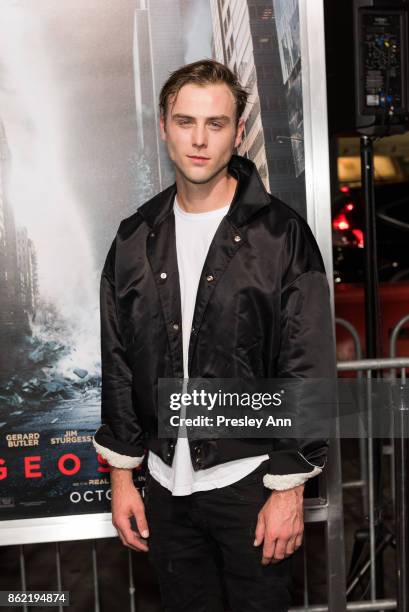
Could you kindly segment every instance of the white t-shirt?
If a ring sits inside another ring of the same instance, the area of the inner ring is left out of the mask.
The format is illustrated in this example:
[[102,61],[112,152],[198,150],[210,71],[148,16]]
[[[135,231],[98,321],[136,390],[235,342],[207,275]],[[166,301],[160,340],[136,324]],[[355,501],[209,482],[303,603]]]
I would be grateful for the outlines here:
[[[222,219],[228,212],[230,204],[218,209],[201,213],[189,213],[180,208],[175,196],[174,206],[177,256],[181,296],[184,378],[188,379],[188,350],[198,285],[205,260],[214,235]],[[188,438],[179,436],[176,445],[172,466],[169,466],[157,455],[150,450],[148,458],[148,468],[152,476],[163,486],[170,490],[173,495],[188,495],[195,492],[226,486],[239,480],[254,470],[269,456],[265,454],[226,462],[204,470],[194,471],[191,460]]]

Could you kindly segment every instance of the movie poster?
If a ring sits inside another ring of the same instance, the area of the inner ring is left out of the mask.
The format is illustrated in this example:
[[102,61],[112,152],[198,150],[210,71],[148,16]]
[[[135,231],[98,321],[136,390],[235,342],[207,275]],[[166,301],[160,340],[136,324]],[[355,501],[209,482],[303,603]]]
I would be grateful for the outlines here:
[[[64,3],[53,0],[2,0],[0,12],[0,521],[110,511],[109,467],[91,446],[91,438],[100,423],[99,278],[107,252],[121,220],[134,212],[146,200],[175,181],[158,128],[158,98],[161,86],[172,71],[184,64],[207,57],[217,59],[238,72],[241,82],[251,93],[245,116],[245,137],[237,152],[255,161],[267,189],[305,215],[305,184],[303,172],[302,100],[296,2],[288,13],[285,2],[192,0],[74,0]],[[135,470],[135,484],[143,486],[143,470]]]

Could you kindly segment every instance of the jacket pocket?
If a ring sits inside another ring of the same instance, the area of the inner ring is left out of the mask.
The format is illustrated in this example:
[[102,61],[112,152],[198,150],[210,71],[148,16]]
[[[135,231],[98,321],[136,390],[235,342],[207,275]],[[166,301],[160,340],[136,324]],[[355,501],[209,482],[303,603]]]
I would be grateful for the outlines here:
[[261,340],[258,340],[248,346],[236,346],[236,354],[239,359],[247,371],[246,373],[256,377],[264,377],[264,365],[262,357],[262,344]]

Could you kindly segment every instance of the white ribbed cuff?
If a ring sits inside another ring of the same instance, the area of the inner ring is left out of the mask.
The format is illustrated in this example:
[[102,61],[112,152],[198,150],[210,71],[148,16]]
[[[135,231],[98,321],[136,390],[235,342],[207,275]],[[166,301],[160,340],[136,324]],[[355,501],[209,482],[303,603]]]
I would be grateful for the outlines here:
[[106,459],[111,466],[121,468],[128,469],[132,469],[138,467],[142,462],[144,458],[144,454],[140,457],[134,457],[118,453],[101,445],[97,442],[96,442],[94,436],[92,439],[92,443],[97,452],[105,459]]
[[265,474],[263,478],[263,482],[266,487],[270,489],[281,490],[285,490],[293,488],[302,484],[310,478],[314,477],[321,473],[323,468],[316,466],[311,472],[303,473],[289,474],[281,475]]

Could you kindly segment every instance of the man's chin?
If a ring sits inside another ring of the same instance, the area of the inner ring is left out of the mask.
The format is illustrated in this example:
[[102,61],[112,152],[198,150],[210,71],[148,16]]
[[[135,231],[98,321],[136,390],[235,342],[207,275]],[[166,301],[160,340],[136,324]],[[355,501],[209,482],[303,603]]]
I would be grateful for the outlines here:
[[198,176],[193,176],[189,174],[190,175],[186,175],[187,180],[192,183],[195,184],[205,184],[209,182],[214,176],[214,174],[210,174],[205,176],[200,177]]
[[227,166],[227,164],[222,164],[212,170],[205,168],[198,168],[193,172],[191,168],[187,169],[178,167],[185,178],[190,182],[194,184],[204,184],[209,182]]

